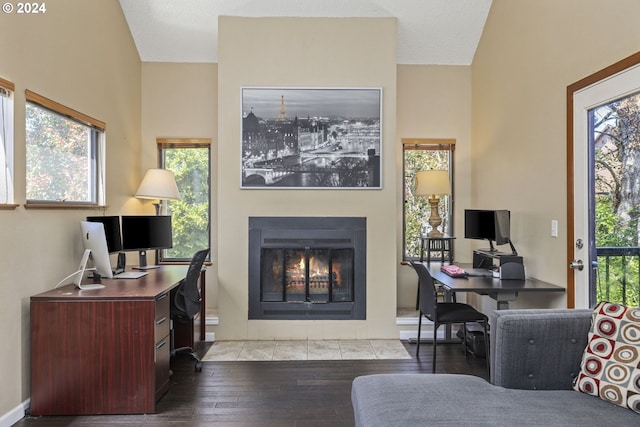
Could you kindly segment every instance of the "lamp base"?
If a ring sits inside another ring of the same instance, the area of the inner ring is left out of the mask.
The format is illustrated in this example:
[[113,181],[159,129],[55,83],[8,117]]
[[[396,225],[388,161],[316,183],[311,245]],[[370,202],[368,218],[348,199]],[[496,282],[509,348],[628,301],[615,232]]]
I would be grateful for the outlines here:
[[440,231],[436,229],[432,229],[428,234],[428,237],[433,238],[440,238],[444,236],[444,234]]
[[438,210],[440,199],[434,196],[428,199],[428,201],[431,207],[430,217],[428,222],[431,226],[431,230],[428,234],[429,237],[433,237],[438,238],[443,236],[443,233],[436,228],[441,225],[442,219],[439,214],[439,210]]

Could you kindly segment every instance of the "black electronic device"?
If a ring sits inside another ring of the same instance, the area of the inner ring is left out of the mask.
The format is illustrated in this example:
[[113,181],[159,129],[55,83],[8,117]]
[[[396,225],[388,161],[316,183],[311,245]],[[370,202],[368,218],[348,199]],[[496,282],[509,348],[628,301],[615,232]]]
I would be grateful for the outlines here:
[[494,252],[496,251],[493,245],[494,241],[498,245],[510,244],[513,255],[518,255],[511,241],[510,234],[510,211],[506,210],[489,210],[465,209],[465,238],[472,239],[485,240],[489,241],[490,247],[489,251]]
[[120,216],[90,216],[86,218],[88,222],[101,222],[104,226],[108,250],[109,254],[118,253],[118,260],[116,268],[111,271],[114,275],[119,274],[125,271],[125,254],[121,251],[123,250],[121,234],[120,220]]
[[172,227],[171,216],[122,216],[122,234],[123,250],[128,251],[139,251],[139,266],[133,268],[143,269],[158,268],[155,265],[149,266],[146,259],[146,251],[152,249],[166,249],[172,247]]
[[90,222],[101,222],[104,226],[108,250],[111,254],[119,252],[123,250],[122,244],[120,222],[119,216],[90,216],[85,219]]

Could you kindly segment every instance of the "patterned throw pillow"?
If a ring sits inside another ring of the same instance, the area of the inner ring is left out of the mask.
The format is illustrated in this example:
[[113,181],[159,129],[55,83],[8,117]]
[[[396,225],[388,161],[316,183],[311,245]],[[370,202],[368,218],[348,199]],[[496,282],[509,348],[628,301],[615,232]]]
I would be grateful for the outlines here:
[[592,323],[588,338],[588,343],[582,358],[580,373],[574,381],[574,389],[594,396],[640,413],[640,308],[628,308],[624,306],[606,302],[602,302],[594,310],[592,317]]

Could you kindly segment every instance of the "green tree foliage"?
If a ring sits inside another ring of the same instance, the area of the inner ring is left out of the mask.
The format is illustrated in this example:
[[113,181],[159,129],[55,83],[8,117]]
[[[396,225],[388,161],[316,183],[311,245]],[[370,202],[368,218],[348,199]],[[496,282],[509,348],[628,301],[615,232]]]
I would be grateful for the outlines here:
[[[636,307],[640,306],[640,263],[637,255],[632,255],[638,253],[636,241],[637,217],[631,225],[615,214],[612,198],[607,195],[596,196],[595,222],[596,226],[596,247],[601,248],[605,247],[620,248],[620,256],[599,256],[596,288],[596,296],[597,302],[606,301],[614,302]],[[629,252],[625,252],[625,248],[629,248]]]
[[210,247],[209,212],[209,150],[205,148],[180,148],[165,150],[165,168],[173,171],[181,196],[181,200],[169,202],[169,213],[172,217],[173,237],[173,248],[166,251],[165,257],[185,260],[190,259],[196,251]]
[[90,174],[95,166],[95,157],[92,152],[92,129],[84,125],[53,112],[28,103],[26,110],[26,145],[27,173],[26,180],[27,200],[91,202],[95,193],[88,183],[91,183]]
[[[414,196],[415,174],[423,170],[449,170],[449,150],[404,150],[404,218],[405,258],[415,258],[420,256],[420,239],[424,230],[428,231],[428,219],[430,215],[430,206],[425,196]],[[441,230],[446,233],[449,231],[449,196],[441,197],[439,208],[440,215],[443,220]]]

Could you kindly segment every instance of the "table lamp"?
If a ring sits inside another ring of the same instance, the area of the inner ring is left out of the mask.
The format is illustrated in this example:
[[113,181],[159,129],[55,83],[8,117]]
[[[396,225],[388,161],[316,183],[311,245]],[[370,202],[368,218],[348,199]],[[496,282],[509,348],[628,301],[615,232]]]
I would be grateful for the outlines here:
[[431,226],[431,230],[428,234],[429,237],[442,237],[443,233],[436,228],[441,225],[442,219],[439,214],[438,208],[440,200],[437,196],[450,194],[449,172],[441,170],[427,170],[417,172],[415,179],[415,190],[414,194],[417,196],[425,196],[429,197],[428,201],[431,207],[430,216],[428,222]]
[[149,169],[146,173],[135,195],[136,198],[145,199],[155,199],[159,201],[153,205],[156,207],[156,215],[159,215],[160,211],[160,204],[162,200],[179,200],[180,196],[173,172],[165,169]]

